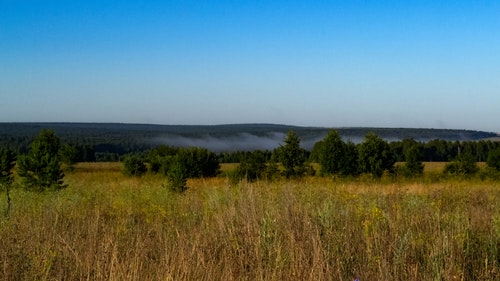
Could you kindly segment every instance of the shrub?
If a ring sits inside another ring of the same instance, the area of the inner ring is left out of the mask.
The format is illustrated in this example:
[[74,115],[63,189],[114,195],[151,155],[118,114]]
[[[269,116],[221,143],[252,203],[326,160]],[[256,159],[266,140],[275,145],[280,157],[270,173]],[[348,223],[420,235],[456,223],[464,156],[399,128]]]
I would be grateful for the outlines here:
[[183,149],[179,150],[177,156],[177,161],[181,162],[185,167],[188,178],[214,177],[218,174],[220,170],[220,166],[219,162],[215,153],[211,152],[204,148],[190,147],[192,148]]
[[444,167],[444,173],[448,175],[458,175],[463,176],[476,174],[475,173],[479,170],[474,157],[470,154],[466,153],[462,153]]
[[247,156],[243,158],[241,162],[236,169],[233,176],[235,181],[239,181],[245,179],[251,182],[263,177],[266,170],[266,164],[264,154],[260,151],[254,151]]
[[5,215],[9,214],[10,208],[10,200],[11,202],[10,193],[10,187],[14,179],[12,174],[12,170],[15,165],[15,159],[16,157],[14,153],[8,149],[2,148],[0,151],[0,188],[4,189],[6,192],[7,206],[5,211]]
[[487,165],[492,168],[498,171],[500,171],[500,147],[497,148],[492,150],[491,150],[488,155],[487,160]]
[[180,149],[165,145],[161,145],[151,150],[148,154],[148,160],[150,164],[150,168],[151,172],[156,173],[163,172],[165,175],[167,172],[169,167],[168,164],[168,159],[174,156],[178,153],[179,150]]
[[187,188],[187,184],[188,172],[185,166],[176,155],[173,160],[167,173],[168,182],[168,186],[170,190],[177,192],[184,192]]
[[66,167],[69,171],[73,171],[74,169],[74,165],[77,161],[78,153],[77,148],[73,146],[68,144],[64,144],[60,149],[59,152],[59,156],[61,161]]
[[15,154],[10,150],[5,148],[1,148],[3,149],[0,149],[0,186],[8,186],[12,184],[13,180],[12,169],[14,168],[15,164]]
[[124,173],[129,176],[135,176],[139,177],[143,175],[147,170],[146,166],[142,160],[138,155],[129,155],[124,158],[124,169],[125,167]]
[[279,166],[277,162],[273,159],[271,159],[267,164],[266,162],[266,167],[264,173],[266,179],[270,181],[279,178],[280,174]]
[[423,174],[424,166],[421,160],[421,153],[420,148],[418,144],[415,140],[411,139],[403,139],[403,151],[405,158],[405,164],[401,167],[399,167],[398,172],[406,177],[411,177],[420,176]]

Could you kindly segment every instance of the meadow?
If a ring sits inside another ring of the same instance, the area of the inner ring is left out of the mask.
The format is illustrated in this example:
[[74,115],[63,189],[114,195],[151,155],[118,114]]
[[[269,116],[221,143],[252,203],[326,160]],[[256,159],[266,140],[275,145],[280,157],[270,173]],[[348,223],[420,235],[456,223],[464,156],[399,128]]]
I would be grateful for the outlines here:
[[[417,179],[338,179],[315,177],[287,180],[232,183],[225,177],[189,180],[187,191],[181,194],[170,192],[165,188],[166,178],[156,175],[147,175],[140,178],[125,177],[119,163],[78,163],[73,172],[66,172],[65,182],[70,186],[62,191],[37,193],[16,189],[11,190],[12,206],[9,213],[0,217],[0,280],[356,280],[500,280],[500,181],[474,179],[445,179],[437,175],[444,164],[427,164],[424,176]],[[0,193],[0,211],[6,208],[5,193]],[[224,166],[225,171],[235,166]]]

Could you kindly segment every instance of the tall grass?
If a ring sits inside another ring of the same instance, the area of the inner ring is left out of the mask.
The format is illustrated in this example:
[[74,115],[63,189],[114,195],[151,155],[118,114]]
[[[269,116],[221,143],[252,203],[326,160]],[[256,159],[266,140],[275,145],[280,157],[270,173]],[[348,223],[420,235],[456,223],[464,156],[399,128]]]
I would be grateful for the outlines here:
[[[500,186],[499,182],[450,180],[443,182],[421,181],[335,181],[324,178],[305,178],[301,180],[231,184],[224,178],[189,180],[189,190],[182,194],[171,193],[164,187],[165,179],[160,177],[127,178],[114,166],[95,166],[87,164],[77,166],[74,173],[67,174],[68,189],[53,193],[32,193],[17,189],[12,191],[12,207],[9,216],[0,219],[0,280],[355,280],[500,280]],[[6,204],[2,197],[0,208]]]

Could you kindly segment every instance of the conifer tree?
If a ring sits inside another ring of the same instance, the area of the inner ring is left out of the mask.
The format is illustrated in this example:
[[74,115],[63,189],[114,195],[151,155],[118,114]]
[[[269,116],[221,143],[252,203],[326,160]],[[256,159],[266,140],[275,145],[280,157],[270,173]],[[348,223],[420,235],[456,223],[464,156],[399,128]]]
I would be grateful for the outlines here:
[[60,140],[59,139],[52,130],[43,129],[31,144],[29,154],[20,156],[18,160],[18,173],[25,188],[29,190],[41,192],[47,189],[53,189],[57,190],[67,187],[63,182],[64,174],[60,166],[59,152],[60,144]]
[[279,147],[277,151],[280,160],[284,168],[284,175],[288,178],[294,176],[301,176],[301,174],[304,170],[303,168],[305,160],[305,150],[299,146],[301,141],[298,135],[293,131],[289,131],[286,138],[284,139],[285,144]]

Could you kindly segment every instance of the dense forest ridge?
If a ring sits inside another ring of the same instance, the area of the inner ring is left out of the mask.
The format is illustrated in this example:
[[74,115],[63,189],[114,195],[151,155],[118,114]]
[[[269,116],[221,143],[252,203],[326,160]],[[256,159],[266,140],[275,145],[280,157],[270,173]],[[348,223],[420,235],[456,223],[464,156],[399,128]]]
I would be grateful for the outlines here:
[[490,142],[500,139],[498,134],[487,132],[467,130],[395,128],[340,128],[306,127],[272,124],[238,124],[216,125],[163,125],[141,124],[107,123],[0,123],[0,147],[7,147],[21,154],[28,152],[31,143],[34,137],[39,134],[42,129],[52,129],[60,139],[63,146],[67,144],[77,149],[77,162],[110,161],[118,161],[123,156],[130,153],[139,153],[145,155],[148,151],[161,145],[167,145],[175,147],[202,147],[219,154],[221,161],[233,162],[239,159],[236,152],[260,150],[271,151],[283,144],[284,139],[288,131],[292,130],[301,138],[301,146],[311,152],[315,144],[324,138],[330,130],[335,129],[344,140],[356,143],[361,143],[367,133],[372,132],[391,143],[397,152],[403,138],[411,138],[419,142],[424,150],[424,160],[431,161],[447,161],[453,158],[458,150],[458,141],[471,148],[478,161],[484,161],[488,151],[498,144]]
[[136,136],[142,134],[146,136],[161,134],[168,134],[179,135],[187,137],[218,136],[222,137],[244,133],[253,134],[258,136],[273,133],[285,133],[292,129],[304,138],[325,134],[332,129],[336,130],[344,137],[363,138],[367,132],[373,132],[389,141],[407,138],[412,138],[418,141],[426,141],[437,139],[455,141],[455,140],[464,141],[485,139],[489,138],[500,137],[498,133],[471,130],[449,129],[415,128],[394,128],[372,127],[321,127],[258,123],[234,124],[208,125],[165,125],[121,123],[77,123],[55,122],[17,122],[9,123],[0,121],[0,136],[34,136],[43,128],[52,129],[62,137],[76,134],[92,138],[98,135],[110,133]]
[[373,132],[387,141],[398,141],[408,137],[420,142],[427,142],[436,139],[450,141],[471,141],[498,138],[498,134],[490,132],[467,130],[444,129],[406,128],[379,128],[345,127],[336,128],[318,127],[309,127],[273,124],[235,124],[213,125],[165,125],[143,124],[109,123],[0,123],[0,145],[9,146],[19,151],[26,151],[33,137],[39,133],[41,129],[52,129],[60,138],[63,143],[92,146],[95,151],[112,152],[120,154],[137,151],[144,151],[161,144],[181,147],[192,146],[204,147],[217,152],[244,150],[273,149],[280,145],[287,132],[293,129],[300,137],[304,148],[311,149],[316,142],[324,138],[329,130],[336,129],[344,139],[357,143],[361,142],[368,132]]

